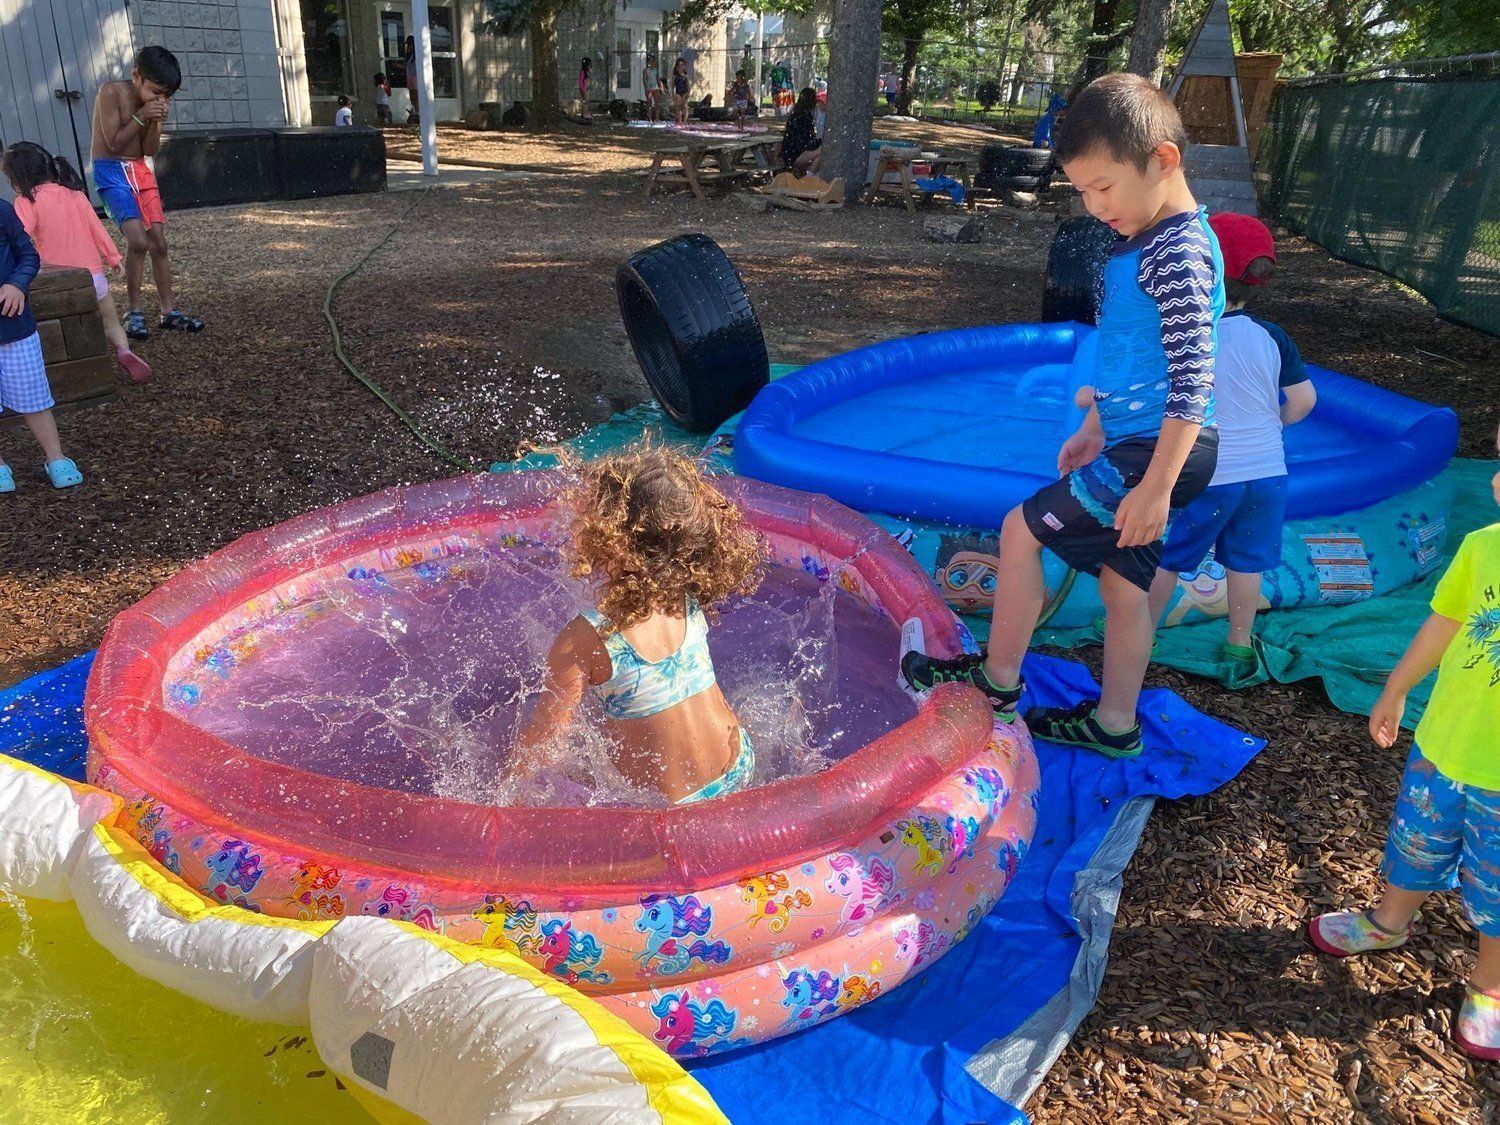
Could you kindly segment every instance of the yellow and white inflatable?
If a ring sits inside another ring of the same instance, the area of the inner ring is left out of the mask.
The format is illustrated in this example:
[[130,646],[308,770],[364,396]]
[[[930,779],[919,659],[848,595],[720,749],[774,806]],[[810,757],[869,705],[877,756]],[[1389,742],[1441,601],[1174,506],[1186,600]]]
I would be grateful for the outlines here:
[[[91,937],[135,972],[223,1011],[251,1020],[308,1027],[318,1054],[373,1116],[382,1121],[523,1122],[576,1120],[622,1122],[725,1122],[704,1089],[659,1048],[593,1001],[507,952],[458,943],[406,923],[366,916],[313,922],[269,917],[212,901],[165,870],[119,825],[123,803],[113,795],[0,755],[0,897],[73,902]],[[0,1100],[16,1095],[25,1111],[25,1080],[7,1083],[7,1069],[0,1065]],[[101,1120],[102,1105],[79,1106],[78,1120]],[[80,1089],[79,1099],[101,1098]]]

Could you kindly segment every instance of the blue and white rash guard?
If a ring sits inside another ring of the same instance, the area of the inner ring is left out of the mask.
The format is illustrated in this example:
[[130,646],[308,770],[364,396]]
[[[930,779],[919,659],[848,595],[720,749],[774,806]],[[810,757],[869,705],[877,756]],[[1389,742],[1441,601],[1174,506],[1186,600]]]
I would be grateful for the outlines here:
[[1108,446],[1127,439],[1159,435],[1164,418],[1177,418],[1207,427],[1214,425],[1213,386],[1218,321],[1225,308],[1222,256],[1202,208],[1168,217],[1114,248],[1104,272],[1104,292],[1098,323],[1098,360],[1093,395]]

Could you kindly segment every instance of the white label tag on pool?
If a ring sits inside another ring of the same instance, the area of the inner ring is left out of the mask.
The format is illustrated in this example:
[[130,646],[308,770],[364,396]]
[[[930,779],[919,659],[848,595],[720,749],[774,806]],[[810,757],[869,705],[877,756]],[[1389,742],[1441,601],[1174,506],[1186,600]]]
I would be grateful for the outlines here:
[[901,632],[900,649],[898,657],[897,685],[913,699],[921,700],[925,694],[914,689],[906,681],[900,670],[900,665],[906,654],[912,651],[925,652],[925,637],[921,618],[911,617],[903,624]]

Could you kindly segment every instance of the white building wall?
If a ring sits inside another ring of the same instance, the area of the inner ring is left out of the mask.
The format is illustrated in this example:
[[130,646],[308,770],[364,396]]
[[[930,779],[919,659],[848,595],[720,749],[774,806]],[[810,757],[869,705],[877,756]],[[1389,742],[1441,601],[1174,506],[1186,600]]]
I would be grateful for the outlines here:
[[276,19],[272,0],[201,0],[140,0],[131,6],[132,33],[137,48],[152,44],[163,45],[177,56],[184,72],[183,87],[172,101],[171,128],[279,127],[288,124],[280,61],[277,52]]

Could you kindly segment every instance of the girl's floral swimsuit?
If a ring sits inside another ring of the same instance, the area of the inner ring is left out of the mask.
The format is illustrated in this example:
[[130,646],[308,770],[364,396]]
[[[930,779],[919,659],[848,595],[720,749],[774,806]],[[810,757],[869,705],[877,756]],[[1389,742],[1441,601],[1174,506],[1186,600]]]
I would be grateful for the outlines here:
[[[606,715],[613,719],[634,719],[654,715],[688,699],[715,685],[716,678],[707,641],[707,622],[698,604],[689,598],[686,609],[686,626],[683,642],[677,650],[659,661],[645,660],[600,612],[591,608],[580,615],[598,631],[611,661],[611,679],[593,686]],[[725,795],[744,789],[753,776],[755,760],[749,733],[740,725],[738,756],[725,773],[675,803],[684,804]]]

